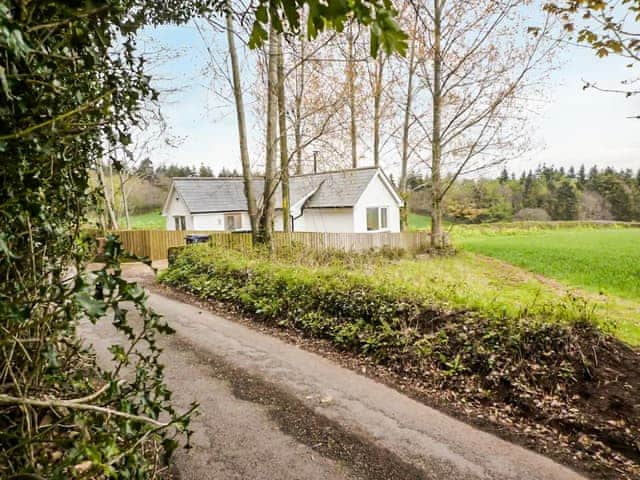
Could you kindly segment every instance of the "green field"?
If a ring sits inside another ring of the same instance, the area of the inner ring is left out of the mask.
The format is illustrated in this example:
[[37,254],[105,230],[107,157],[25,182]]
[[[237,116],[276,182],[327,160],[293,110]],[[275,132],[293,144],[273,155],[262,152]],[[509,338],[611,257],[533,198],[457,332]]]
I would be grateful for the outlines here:
[[640,229],[610,228],[598,229],[565,229],[520,233],[505,235],[486,233],[461,235],[459,242],[466,250],[499,259],[541,275],[558,280],[570,286],[579,287],[594,293],[602,293],[632,300],[640,300]]
[[[531,303],[560,302],[548,298],[549,291],[576,293],[591,303],[600,323],[614,325],[618,336],[633,344],[640,344],[640,229],[619,227],[577,227],[568,223],[515,223],[447,226],[453,243],[467,252],[456,260],[436,261],[435,269],[445,269],[439,276],[431,274],[433,279],[442,282],[441,275],[458,277],[453,282],[459,281],[467,301],[455,301],[461,306],[475,306],[484,311],[495,308],[514,311]],[[413,214],[409,217],[411,230],[429,228],[429,217]],[[526,271],[539,275],[535,282]],[[413,266],[406,265],[407,272],[414,270]],[[484,257],[490,257],[500,261],[493,261]]]
[[413,213],[409,213],[408,223],[409,225],[409,230],[415,231],[418,230],[427,230],[431,228],[431,220],[429,216],[421,214]]
[[[131,222],[131,228],[138,230],[165,230],[166,226],[165,219],[161,214],[160,211],[153,211],[144,214],[134,215],[130,216]],[[121,228],[126,228],[126,220],[122,217],[119,221]]]

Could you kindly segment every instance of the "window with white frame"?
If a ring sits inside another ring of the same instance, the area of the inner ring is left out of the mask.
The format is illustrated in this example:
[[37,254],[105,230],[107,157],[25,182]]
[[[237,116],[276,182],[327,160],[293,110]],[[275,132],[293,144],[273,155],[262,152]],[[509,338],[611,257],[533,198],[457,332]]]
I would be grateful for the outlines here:
[[174,216],[174,220],[175,230],[186,230],[186,220],[185,216]]
[[367,231],[387,230],[388,226],[388,207],[368,207],[366,211]]
[[225,231],[231,231],[238,230],[242,229],[242,215],[239,213],[224,214],[225,222]]

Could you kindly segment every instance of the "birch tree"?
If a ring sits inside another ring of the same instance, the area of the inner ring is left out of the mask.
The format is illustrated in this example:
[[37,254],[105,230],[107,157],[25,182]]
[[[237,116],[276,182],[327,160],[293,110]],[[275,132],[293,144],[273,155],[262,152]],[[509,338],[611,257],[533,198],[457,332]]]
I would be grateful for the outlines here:
[[269,33],[267,65],[267,110],[266,115],[265,170],[262,203],[259,220],[260,241],[268,245],[272,244],[273,223],[275,206],[276,174],[277,139],[278,135],[277,127],[278,107],[278,77],[277,73],[278,53],[278,42],[276,31],[272,26]]
[[244,192],[247,203],[251,226],[252,235],[254,239],[258,240],[258,223],[257,219],[258,215],[255,195],[253,189],[251,166],[248,147],[246,121],[245,111],[239,62],[235,42],[235,32],[231,0],[227,0],[226,25],[227,41],[232,74],[232,85],[234,97],[237,121],[241,163],[243,178]]
[[381,110],[384,81],[384,77],[385,57],[380,53],[373,63],[373,68],[374,72],[372,86],[373,108],[372,125],[373,123],[373,160],[374,166],[379,167],[380,165],[380,152],[381,144],[380,140],[381,134],[381,120],[382,114]]
[[287,143],[287,125],[286,110],[284,58],[282,44],[282,35],[278,35],[276,40],[277,44],[277,92],[278,114],[279,143],[280,151],[280,172],[282,203],[282,217],[283,231],[290,232],[291,230],[290,207],[289,202],[289,168],[290,162]]
[[417,100],[430,106],[431,114],[428,118],[414,116],[417,126],[424,133],[430,147],[418,152],[429,166],[431,182],[432,243],[436,248],[443,245],[443,199],[457,178],[482,171],[523,153],[528,149],[528,112],[534,106],[535,98],[540,96],[539,88],[551,68],[553,55],[557,42],[549,40],[548,32],[551,27],[548,19],[536,36],[527,32],[526,10],[531,5],[528,0],[432,0],[416,11],[424,28],[424,40],[428,58],[418,64],[419,96]]
[[414,82],[417,64],[416,57],[416,53],[419,33],[418,28],[418,13],[413,11],[413,18],[409,20],[411,27],[409,31],[409,51],[402,72],[406,80],[406,86],[403,93],[402,106],[401,147],[400,149],[401,165],[401,172],[399,180],[399,187],[400,195],[405,204],[401,211],[401,229],[405,231],[408,227],[408,203],[409,199],[408,178],[408,174],[410,155],[410,128],[413,122],[412,115],[413,110]]
[[354,25],[350,24],[346,35],[347,47],[345,73],[345,85],[346,95],[348,99],[349,123],[349,136],[351,151],[351,164],[352,168],[357,168],[358,164],[358,151],[357,147],[358,139],[357,118],[358,114],[356,100],[356,82],[357,78],[356,65],[356,52],[357,30],[354,34]]

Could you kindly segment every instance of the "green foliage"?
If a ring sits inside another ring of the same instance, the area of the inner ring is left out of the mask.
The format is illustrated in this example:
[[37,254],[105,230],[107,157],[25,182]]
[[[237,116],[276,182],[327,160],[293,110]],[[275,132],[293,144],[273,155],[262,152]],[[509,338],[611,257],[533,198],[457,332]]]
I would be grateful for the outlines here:
[[[409,345],[419,330],[434,322],[441,314],[438,310],[443,304],[429,299],[437,297],[435,293],[423,295],[400,282],[388,279],[376,281],[361,272],[371,269],[372,264],[363,264],[348,271],[342,263],[327,266],[303,264],[299,262],[263,260],[261,253],[245,256],[239,253],[199,246],[183,250],[169,270],[162,274],[162,282],[182,287],[202,297],[233,302],[247,312],[269,321],[278,321],[287,325],[330,337],[339,344],[365,352],[377,352],[388,347],[400,348]],[[540,321],[544,317],[557,319],[555,323],[581,323],[590,317],[587,311],[577,309],[569,314],[558,309],[553,316],[545,306],[545,315],[536,316],[534,309],[527,315],[507,321],[500,315],[492,316],[494,322],[517,325],[526,318],[528,324],[534,316]],[[398,267],[390,260],[381,257],[377,260],[382,268]]]
[[[542,220],[546,218],[562,221],[581,220],[608,220],[627,221],[640,220],[640,186],[638,179],[640,171],[635,174],[629,169],[617,171],[611,168],[600,171],[594,167],[587,173],[584,166],[580,167],[577,174],[574,168],[567,169],[543,165],[534,170],[524,173],[517,179],[504,168],[499,178],[461,179],[451,186],[444,204],[445,218],[455,223],[488,223],[515,220]],[[429,188],[414,191],[409,200],[410,208],[415,212],[428,213]],[[421,181],[428,185],[429,179],[425,178]]]
[[556,195],[556,201],[550,216],[554,219],[566,219],[570,220],[578,218],[579,209],[578,200],[578,191],[576,183],[567,179],[563,179],[557,188]]
[[[106,267],[90,274],[85,272],[86,262],[96,247],[78,236],[93,199],[88,173],[93,163],[109,158],[115,144],[127,144],[130,127],[138,121],[137,112],[144,100],[155,97],[135,48],[135,31],[145,24],[185,20],[201,10],[195,2],[162,2],[126,1],[60,2],[23,2],[10,0],[0,4],[0,156],[0,275],[3,281],[0,291],[0,431],[0,478],[149,478],[157,471],[158,444],[172,447],[174,432],[158,420],[161,415],[180,430],[186,429],[187,417],[174,411],[169,401],[170,393],[163,384],[155,336],[170,329],[146,306],[143,289],[120,278],[119,245],[111,238],[106,245]],[[84,349],[75,334],[78,321],[110,321],[127,341],[111,348],[116,368],[106,372],[97,367],[92,353]],[[135,311],[141,326],[134,330],[128,311]],[[134,374],[125,379],[123,369]]]
[[581,27],[577,33],[577,41],[591,46],[598,57],[605,57],[610,54],[621,55],[637,62],[640,57],[640,45],[634,25],[640,23],[640,0],[624,0],[620,2],[613,2],[605,0],[562,0],[554,2],[548,2],[544,9],[562,18],[566,32],[575,32],[575,18],[579,17]]
[[354,20],[360,24],[369,27],[371,39],[370,43],[371,55],[376,58],[380,49],[389,54],[397,52],[404,54],[407,48],[407,36],[400,28],[394,19],[398,12],[390,0],[355,0],[348,2],[341,0],[330,0],[326,1],[312,0],[261,0],[255,10],[255,19],[249,40],[249,46],[253,48],[260,47],[268,38],[269,24],[277,31],[286,31],[292,33],[299,33],[301,29],[302,13],[306,9],[306,32],[309,38],[313,39],[321,32],[328,29],[332,29],[341,32],[347,23]]

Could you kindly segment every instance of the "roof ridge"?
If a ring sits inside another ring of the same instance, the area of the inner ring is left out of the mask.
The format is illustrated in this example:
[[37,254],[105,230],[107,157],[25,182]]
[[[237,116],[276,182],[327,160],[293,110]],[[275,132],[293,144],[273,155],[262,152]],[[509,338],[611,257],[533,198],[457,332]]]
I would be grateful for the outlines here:
[[[380,167],[372,166],[363,166],[365,167],[360,167],[326,171],[305,173],[303,174],[292,175],[288,178],[294,178],[310,176],[317,176],[326,174],[345,173],[355,171],[374,170],[380,170]],[[243,181],[243,176],[209,177],[189,176],[191,177],[171,177],[171,180],[206,180],[210,181],[225,180],[234,180]],[[258,176],[252,176],[252,180],[263,180],[264,176],[260,175]]]
[[[237,176],[221,177],[202,177],[194,176],[192,177],[171,177],[171,180],[243,180],[243,176],[235,177]],[[261,179],[264,177],[254,177],[251,179]]]
[[381,167],[371,166],[367,166],[363,167],[360,167],[344,169],[318,172],[305,173],[303,174],[291,175],[290,178],[319,175],[327,174],[342,173],[347,173],[353,171],[373,170],[374,169],[378,170]]

